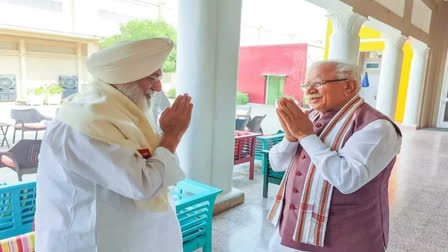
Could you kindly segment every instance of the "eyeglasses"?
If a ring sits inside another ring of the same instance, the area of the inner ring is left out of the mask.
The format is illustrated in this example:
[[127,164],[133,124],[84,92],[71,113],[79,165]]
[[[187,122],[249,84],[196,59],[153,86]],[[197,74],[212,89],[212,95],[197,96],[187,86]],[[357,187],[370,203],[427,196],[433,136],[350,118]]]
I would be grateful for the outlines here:
[[161,80],[163,76],[164,75],[159,75],[155,76],[149,76],[149,78],[150,78],[152,82],[156,82],[161,81]]
[[301,87],[304,89],[308,89],[310,87],[314,88],[318,88],[327,83],[335,82],[346,81],[349,79],[334,79],[332,80],[327,80],[315,81],[310,83],[310,82],[302,84]]

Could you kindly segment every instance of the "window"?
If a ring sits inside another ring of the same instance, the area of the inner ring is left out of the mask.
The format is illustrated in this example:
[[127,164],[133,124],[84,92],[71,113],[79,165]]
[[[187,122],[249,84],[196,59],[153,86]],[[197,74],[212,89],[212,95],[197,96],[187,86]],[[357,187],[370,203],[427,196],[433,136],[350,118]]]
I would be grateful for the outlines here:
[[365,65],[365,69],[368,70],[379,70],[380,68],[380,63],[370,62],[366,62]]

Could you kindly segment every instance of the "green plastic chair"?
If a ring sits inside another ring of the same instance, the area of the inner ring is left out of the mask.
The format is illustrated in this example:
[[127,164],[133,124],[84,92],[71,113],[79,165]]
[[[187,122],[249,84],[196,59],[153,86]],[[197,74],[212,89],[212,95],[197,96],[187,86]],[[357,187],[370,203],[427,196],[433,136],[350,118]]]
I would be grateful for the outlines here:
[[212,252],[212,221],[214,204],[217,194],[221,193],[222,190],[214,187],[199,183],[189,179],[178,182],[175,186],[169,188],[176,206],[176,210],[182,233],[183,241],[183,248],[184,252],[191,252],[201,248],[203,252]]
[[35,211],[36,189],[36,182],[29,182],[27,183],[21,183],[13,185],[8,185],[0,187],[0,240],[19,235],[33,231],[32,230],[32,225]]
[[[214,187],[199,183],[188,179],[179,182],[174,186],[169,188],[176,206],[176,212],[181,227],[183,242],[183,248],[185,252],[191,252],[201,248],[206,252],[212,252],[212,221],[214,204],[216,197],[222,190]],[[2,185],[0,189],[0,240],[31,232],[35,209],[36,187],[36,181],[9,186]]]
[[284,137],[284,132],[280,130],[276,133],[271,135],[265,135],[259,136],[256,138],[255,149],[255,159],[258,160],[262,160],[263,158],[262,150],[269,150],[273,147],[272,146],[280,142],[281,142]]
[[271,167],[269,160],[269,151],[265,150],[262,150],[263,157],[262,161],[263,175],[264,180],[263,181],[263,197],[267,199],[268,189],[268,185],[269,183],[273,183],[279,185],[281,182],[283,178],[285,172],[275,172]]

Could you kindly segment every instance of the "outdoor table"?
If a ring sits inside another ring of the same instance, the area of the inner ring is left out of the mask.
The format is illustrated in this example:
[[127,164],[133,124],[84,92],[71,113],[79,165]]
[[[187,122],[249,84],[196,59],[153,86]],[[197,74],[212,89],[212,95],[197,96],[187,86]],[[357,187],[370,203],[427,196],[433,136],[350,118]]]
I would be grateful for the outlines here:
[[10,126],[10,125],[6,123],[0,122],[0,133],[2,137],[1,147],[3,147],[6,141],[6,144],[9,149],[9,143],[7,139],[7,133]]

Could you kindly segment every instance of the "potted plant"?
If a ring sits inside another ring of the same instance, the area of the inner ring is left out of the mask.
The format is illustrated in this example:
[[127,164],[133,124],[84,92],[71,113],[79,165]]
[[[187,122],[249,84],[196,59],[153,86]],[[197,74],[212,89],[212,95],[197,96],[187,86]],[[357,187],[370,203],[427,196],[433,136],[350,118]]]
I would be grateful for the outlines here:
[[30,105],[43,105],[45,96],[45,91],[44,87],[40,87],[36,88],[32,88],[27,90],[28,96],[27,103]]
[[59,85],[55,84],[51,84],[47,86],[47,104],[60,104],[61,100],[61,95],[62,97],[63,90]]

